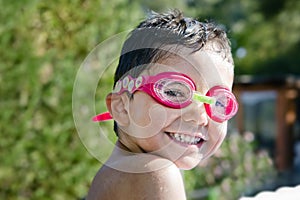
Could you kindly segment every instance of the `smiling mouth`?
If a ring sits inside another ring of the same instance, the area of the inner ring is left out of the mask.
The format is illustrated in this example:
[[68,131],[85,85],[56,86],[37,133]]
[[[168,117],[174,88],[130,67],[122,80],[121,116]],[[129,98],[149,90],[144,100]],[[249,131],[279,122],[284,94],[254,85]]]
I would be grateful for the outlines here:
[[177,142],[178,142],[188,145],[197,145],[203,143],[205,140],[203,138],[195,136],[195,137],[183,134],[167,132],[165,132],[169,137]]

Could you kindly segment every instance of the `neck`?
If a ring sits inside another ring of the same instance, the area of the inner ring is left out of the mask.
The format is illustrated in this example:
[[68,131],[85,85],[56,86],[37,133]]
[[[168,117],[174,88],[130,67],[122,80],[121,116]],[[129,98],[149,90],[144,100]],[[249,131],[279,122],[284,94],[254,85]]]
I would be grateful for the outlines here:
[[117,140],[116,146],[120,148],[125,151],[135,153],[145,153],[145,151],[140,147],[136,144],[137,143],[133,141],[129,138],[125,136],[126,137],[122,136],[124,137],[119,137],[118,142]]

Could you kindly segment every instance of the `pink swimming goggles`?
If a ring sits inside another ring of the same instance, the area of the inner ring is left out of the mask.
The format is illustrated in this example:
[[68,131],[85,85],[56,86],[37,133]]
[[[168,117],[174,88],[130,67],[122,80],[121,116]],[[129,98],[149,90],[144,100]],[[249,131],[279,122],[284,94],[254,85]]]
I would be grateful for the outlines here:
[[[205,96],[196,91],[195,83],[185,74],[173,72],[164,72],[153,76],[140,76],[137,78],[133,78],[129,75],[117,82],[113,91],[116,94],[121,94],[126,91],[132,94],[137,91],[142,91],[148,94],[159,103],[170,108],[178,109],[186,107],[194,101],[198,101],[204,103],[205,109],[208,116],[213,120],[220,123],[230,119],[237,113],[238,108],[238,104],[234,95],[226,88],[222,86],[215,86],[209,89]],[[112,119],[110,112],[106,112],[93,117],[93,121],[103,121]]]

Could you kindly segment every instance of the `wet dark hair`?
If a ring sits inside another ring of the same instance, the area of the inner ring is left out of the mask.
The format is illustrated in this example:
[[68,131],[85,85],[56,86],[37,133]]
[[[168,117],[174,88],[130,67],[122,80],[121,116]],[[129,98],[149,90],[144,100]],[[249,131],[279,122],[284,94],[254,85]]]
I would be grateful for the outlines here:
[[[165,59],[170,56],[175,55],[174,51],[167,50],[171,47],[177,49],[184,47],[190,49],[191,53],[203,49],[208,49],[219,53],[226,60],[231,63],[233,63],[231,52],[230,43],[227,37],[225,30],[221,27],[212,22],[205,21],[204,23],[191,18],[184,17],[182,12],[175,9],[166,13],[158,14],[160,13],[151,12],[148,18],[140,23],[129,35],[126,41],[124,42],[119,61],[115,74],[114,80],[114,84],[125,75],[129,73],[132,77],[136,77],[147,68],[148,64],[157,62],[157,61]],[[114,130],[118,136],[118,134],[116,121],[114,124]],[[208,45],[206,46],[209,43],[214,45]]]

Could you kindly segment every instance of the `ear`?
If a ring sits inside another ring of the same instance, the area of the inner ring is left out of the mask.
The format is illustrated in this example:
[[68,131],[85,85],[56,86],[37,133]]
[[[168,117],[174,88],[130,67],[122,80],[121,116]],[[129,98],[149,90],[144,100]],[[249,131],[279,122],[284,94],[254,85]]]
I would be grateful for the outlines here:
[[106,105],[108,110],[112,116],[114,120],[119,124],[117,125],[125,126],[129,124],[129,118],[127,110],[127,106],[129,102],[129,98],[128,97],[125,93],[123,95],[113,94],[111,93],[106,96]]

